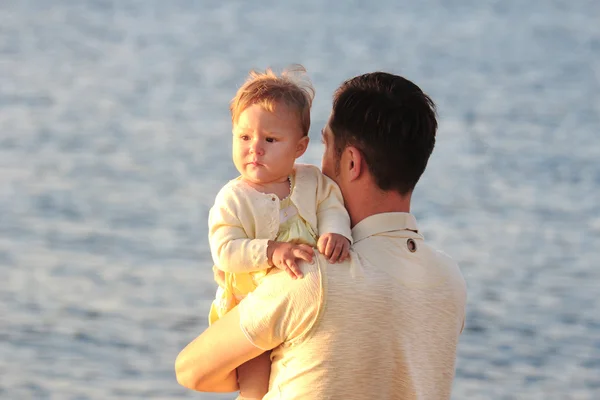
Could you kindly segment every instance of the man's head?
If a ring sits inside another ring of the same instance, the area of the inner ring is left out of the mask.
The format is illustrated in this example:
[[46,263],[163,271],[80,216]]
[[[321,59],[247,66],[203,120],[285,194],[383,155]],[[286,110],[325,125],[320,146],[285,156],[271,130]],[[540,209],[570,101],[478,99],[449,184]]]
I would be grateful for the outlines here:
[[[332,114],[323,132],[326,149],[323,159],[323,172],[338,182],[345,196],[359,193],[345,193],[346,183],[354,181],[365,173],[369,176],[375,186],[383,192],[395,192],[402,196],[410,196],[414,188],[425,169],[434,147],[437,127],[435,104],[417,85],[402,77],[382,72],[376,72],[358,76],[343,83],[334,94]],[[357,161],[359,170],[352,169]]]

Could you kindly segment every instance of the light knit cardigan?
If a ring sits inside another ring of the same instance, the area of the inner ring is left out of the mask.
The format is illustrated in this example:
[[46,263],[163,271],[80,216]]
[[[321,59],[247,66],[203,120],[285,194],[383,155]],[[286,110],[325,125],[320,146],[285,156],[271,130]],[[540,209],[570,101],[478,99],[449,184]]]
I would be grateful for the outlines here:
[[[219,269],[230,273],[249,272],[270,268],[267,258],[267,245],[269,240],[275,240],[278,233],[280,220],[280,201],[277,195],[261,193],[245,183],[239,177],[228,182],[218,193],[214,204],[209,213],[209,240],[213,261]],[[335,182],[322,174],[318,168],[312,165],[296,164],[294,169],[295,183],[290,199],[296,207],[300,216],[306,221],[317,234],[332,233],[342,234],[352,242],[349,216],[344,206],[342,194]]]

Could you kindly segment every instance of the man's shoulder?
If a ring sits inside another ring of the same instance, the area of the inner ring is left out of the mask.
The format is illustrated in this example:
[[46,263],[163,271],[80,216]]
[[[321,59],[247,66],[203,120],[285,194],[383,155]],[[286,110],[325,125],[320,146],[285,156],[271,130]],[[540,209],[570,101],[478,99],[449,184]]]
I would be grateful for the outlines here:
[[450,265],[458,267],[458,263],[449,254],[442,250],[435,247],[423,240],[422,246],[428,251],[430,258],[431,256],[431,261],[440,264]]
[[257,289],[269,294],[268,296],[274,299],[279,299],[289,304],[293,304],[298,311],[307,312],[313,312],[317,313],[323,298],[323,284],[322,263],[324,258],[319,259],[319,254],[315,252],[312,263],[304,262],[298,263],[303,273],[303,277],[298,279],[292,279],[287,272],[274,268],[262,279]]
[[306,263],[300,263],[304,276],[299,279],[292,279],[286,272],[273,268],[260,282],[257,288],[252,292],[238,305],[241,319],[241,327],[252,342],[258,347],[264,349],[270,349],[284,342],[290,344],[299,340],[311,331],[321,309],[322,296],[321,283],[321,276],[317,262],[312,264]]
[[430,265],[435,265],[438,269],[442,270],[447,278],[449,278],[446,282],[453,285],[456,289],[460,289],[461,292],[466,292],[466,283],[458,262],[447,253],[430,245],[425,244],[428,254],[426,258],[422,261]]
[[299,265],[303,273],[303,277],[299,279],[292,279],[287,272],[274,268],[264,277],[259,286],[268,285],[274,291],[287,293],[291,296],[308,296],[313,297],[321,292],[321,272],[320,261],[317,260],[318,254],[317,252],[313,259],[313,263],[301,262]]

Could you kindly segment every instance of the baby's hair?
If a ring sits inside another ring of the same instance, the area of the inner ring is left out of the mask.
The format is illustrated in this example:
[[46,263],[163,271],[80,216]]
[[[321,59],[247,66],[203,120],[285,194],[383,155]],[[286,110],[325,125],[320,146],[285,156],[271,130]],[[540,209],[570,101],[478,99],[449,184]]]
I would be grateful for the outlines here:
[[277,103],[282,103],[297,111],[300,119],[300,125],[303,135],[307,137],[310,126],[310,111],[315,92],[311,82],[306,73],[306,69],[301,65],[295,64],[286,68],[279,76],[269,68],[264,72],[251,71],[247,80],[237,92],[230,104],[230,108],[233,124],[237,123],[240,114],[250,106],[257,104],[267,111],[273,112]]

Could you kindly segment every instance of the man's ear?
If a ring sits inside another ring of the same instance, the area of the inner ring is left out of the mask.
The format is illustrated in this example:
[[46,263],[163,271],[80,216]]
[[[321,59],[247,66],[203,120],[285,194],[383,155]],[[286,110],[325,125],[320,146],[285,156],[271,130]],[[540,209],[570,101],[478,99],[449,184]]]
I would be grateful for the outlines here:
[[363,158],[362,154],[356,147],[352,146],[347,146],[344,151],[346,154],[346,159],[341,162],[346,164],[341,167],[347,169],[348,176],[351,181],[355,180],[359,178],[363,172]]
[[309,137],[307,136],[303,136],[298,142],[296,150],[296,158],[298,158],[304,154],[306,150],[309,143]]

